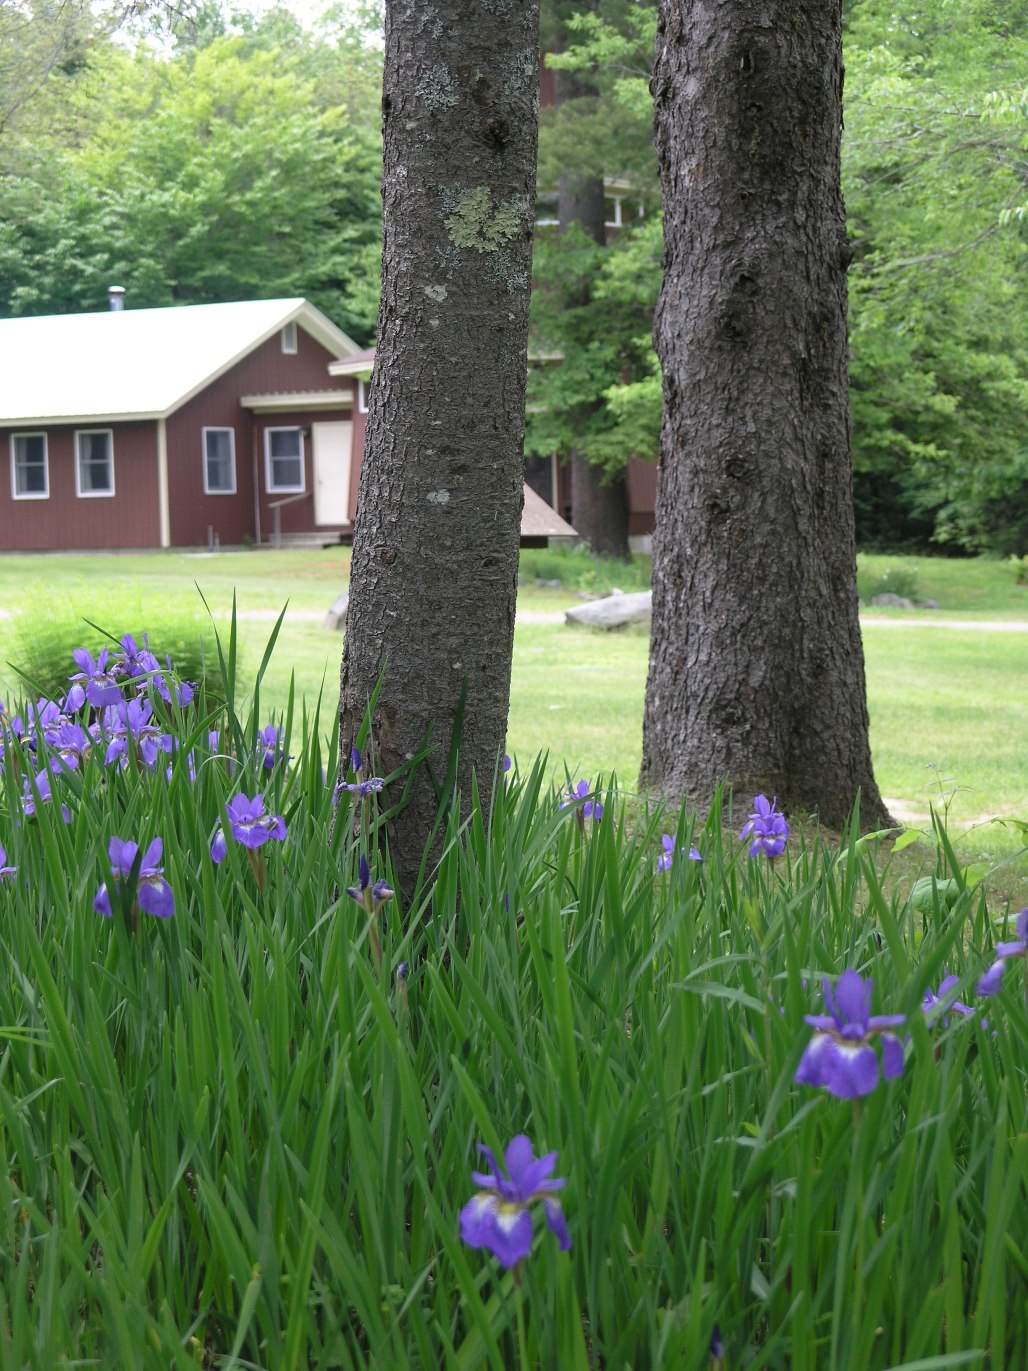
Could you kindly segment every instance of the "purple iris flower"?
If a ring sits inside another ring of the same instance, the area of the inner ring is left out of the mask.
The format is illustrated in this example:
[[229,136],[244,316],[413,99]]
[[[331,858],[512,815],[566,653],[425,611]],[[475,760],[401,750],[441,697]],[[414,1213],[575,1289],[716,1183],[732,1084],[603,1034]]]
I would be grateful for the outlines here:
[[[1028,908],[1024,908],[1015,917],[1015,929],[1017,936],[1014,941],[997,943],[995,949],[996,959],[992,965],[976,986],[976,994],[983,997],[990,997],[999,993],[1007,963],[1014,960],[1028,958]],[[1028,994],[1028,964],[1026,964],[1026,994]]]
[[5,849],[0,845],[0,878],[9,878],[16,874],[18,868],[6,865],[7,859]]
[[[175,912],[173,892],[163,875],[163,867],[159,865],[162,854],[162,840],[155,837],[142,856],[134,896],[134,903],[145,912],[159,918],[170,918]],[[119,895],[123,883],[129,879],[139,851],[137,843],[112,837],[109,843],[108,854],[114,878],[115,895]],[[109,888],[105,882],[99,889],[94,901],[94,910],[106,918],[113,917]]]
[[143,635],[142,646],[138,645],[132,634],[125,634],[120,641],[122,652],[115,657],[111,675],[119,679],[130,680],[137,680],[159,670],[159,664],[156,657],[149,649],[147,633]]
[[494,1254],[505,1268],[510,1268],[530,1254],[534,1228],[529,1206],[542,1200],[547,1225],[556,1236],[560,1251],[568,1251],[571,1244],[565,1219],[559,1203],[551,1194],[563,1188],[566,1182],[560,1178],[550,1178],[556,1164],[557,1152],[552,1152],[536,1160],[531,1141],[523,1134],[515,1137],[505,1151],[505,1175],[489,1147],[478,1145],[489,1166],[489,1173],[472,1172],[472,1179],[481,1189],[463,1208],[460,1215],[461,1237],[471,1248],[486,1248]]
[[362,854],[359,861],[359,882],[357,886],[347,888],[348,895],[371,914],[375,912],[380,905],[394,898],[394,891],[385,880],[379,880],[372,885],[369,865],[366,857]]
[[790,828],[783,815],[776,810],[777,798],[769,802],[764,794],[759,794],[753,801],[754,809],[740,835],[740,840],[744,841],[749,837],[753,838],[748,855],[752,858],[763,854],[772,860],[781,855],[790,835]]
[[902,1042],[891,1030],[906,1022],[903,1015],[870,1016],[873,979],[864,980],[855,970],[846,970],[837,979],[834,997],[829,979],[822,981],[828,1015],[822,1016],[805,1016],[805,1021],[816,1030],[801,1059],[795,1078],[796,1082],[826,1088],[835,1098],[854,1098],[872,1093],[879,1081],[879,1058],[872,1044],[876,1035],[881,1037],[881,1064],[885,1080],[902,1075],[904,1054]]
[[42,736],[47,743],[51,742],[54,735],[66,718],[60,707],[54,701],[41,697],[36,703],[31,712],[35,723],[36,736]]
[[[255,850],[271,840],[284,841],[287,835],[286,826],[281,816],[274,816],[266,814],[262,794],[257,794],[251,799],[241,793],[228,802],[226,809],[233,838],[248,850]],[[212,843],[211,855],[214,862],[219,865],[226,857],[227,843],[223,827],[219,828]]]
[[381,792],[385,783],[383,778],[371,776],[360,780],[361,774],[364,769],[364,761],[358,748],[354,746],[351,750],[351,768],[355,776],[355,780],[349,783],[342,781],[337,784],[333,797],[333,804],[337,804],[339,799],[344,792],[354,793],[362,798],[366,798],[371,794]]
[[[53,799],[49,774],[45,770],[38,773],[35,778],[35,783],[39,798],[39,804],[46,805],[53,803]],[[27,777],[23,782],[22,811],[25,818],[34,818],[37,812],[37,804]],[[67,805],[62,803],[60,807],[63,820],[65,824],[70,824],[71,816]]]
[[54,772],[76,770],[82,762],[90,755],[93,744],[92,739],[81,726],[69,721],[65,720],[47,739],[48,745],[55,755],[51,757],[50,767]]
[[107,766],[117,762],[122,770],[127,766],[130,746],[146,766],[153,768],[160,751],[170,752],[172,747],[170,735],[163,734],[152,718],[152,708],[148,700],[134,699],[128,701],[120,700],[118,704],[103,711],[101,723],[103,733],[111,737],[104,759]]
[[578,814],[582,820],[591,819],[599,820],[602,816],[604,806],[599,801],[590,799],[591,781],[584,780],[570,787],[565,798],[558,808],[564,809],[576,804],[581,801],[585,801]]
[[[84,648],[74,649],[73,657],[80,670],[68,679],[79,684],[68,695],[68,704],[74,709],[82,707],[78,692],[96,709],[114,705],[122,698],[119,686],[111,670],[108,670],[108,650],[103,648],[96,659]],[[77,703],[71,705],[73,695]]]
[[512,759],[506,752],[503,756],[502,767],[503,772],[507,773],[511,770],[512,764]]
[[[666,872],[672,868],[677,839],[673,836],[665,834],[661,838],[663,852],[658,861],[658,872]],[[694,846],[690,846],[688,860],[693,861],[703,861],[702,855]]]
[[[153,678],[155,688],[160,697],[168,704],[172,704],[174,691],[174,704],[183,709],[191,703],[195,696],[195,686],[189,682],[179,681],[172,677],[167,679],[163,673],[157,673]],[[170,657],[168,663],[170,672]]]
[[964,1017],[973,1016],[975,1010],[954,998],[948,998],[953,987],[959,983],[959,977],[955,975],[947,975],[941,982],[936,993],[927,988],[922,1001],[922,1009],[928,1022],[934,1022],[942,1016],[941,1021],[944,1028],[948,1028],[950,1012]]
[[258,735],[257,755],[260,759],[260,765],[267,770],[272,770],[280,762],[288,762],[289,758],[286,754],[282,745],[283,739],[283,729],[273,724],[268,724]]
[[725,1354],[725,1348],[719,1325],[715,1323],[712,1332],[709,1349],[712,1366],[720,1371]]

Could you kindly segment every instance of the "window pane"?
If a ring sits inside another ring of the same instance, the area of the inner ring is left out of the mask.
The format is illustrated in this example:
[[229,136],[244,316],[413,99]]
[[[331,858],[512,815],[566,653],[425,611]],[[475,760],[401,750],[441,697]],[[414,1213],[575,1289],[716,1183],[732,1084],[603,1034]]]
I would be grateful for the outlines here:
[[233,431],[226,429],[219,430],[207,430],[205,434],[207,487],[208,492],[231,492],[234,487],[233,454]]
[[296,458],[272,458],[272,485],[276,488],[282,488],[290,486],[300,487],[302,483],[302,470],[300,460]]
[[270,430],[268,434],[270,461],[270,486],[272,490],[287,489],[301,490],[304,486],[301,431],[297,428]]
[[555,224],[558,220],[559,204],[557,194],[547,192],[537,195],[536,206],[536,224]]
[[110,493],[113,488],[113,475],[110,450],[110,435],[105,432],[79,434],[79,457],[80,489],[83,494],[94,493]]
[[46,495],[47,489],[46,452],[44,435],[17,435],[14,440],[15,464],[15,492],[17,496],[36,495]]
[[281,429],[271,431],[270,436],[272,458],[285,457],[298,457],[300,453],[300,433],[298,429]]

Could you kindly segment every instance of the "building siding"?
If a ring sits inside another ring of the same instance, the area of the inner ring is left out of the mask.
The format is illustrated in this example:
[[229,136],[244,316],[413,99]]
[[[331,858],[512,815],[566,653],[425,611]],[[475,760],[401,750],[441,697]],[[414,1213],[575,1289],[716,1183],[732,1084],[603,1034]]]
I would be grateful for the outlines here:
[[[298,326],[296,355],[283,354],[278,331],[167,419],[171,543],[175,546],[204,546],[215,533],[221,544],[237,544],[257,537],[254,497],[255,469],[260,502],[260,534],[266,540],[271,530],[270,502],[281,497],[264,492],[264,428],[310,424],[321,420],[350,417],[351,399],[341,399],[340,411],[300,411],[255,416],[241,406],[240,399],[245,394],[340,390],[341,397],[354,390],[350,383],[329,377],[327,368],[334,355]],[[235,433],[236,495],[204,494],[202,431],[206,427],[231,428]],[[282,509],[282,532],[304,532],[313,528],[313,499],[307,498]],[[309,441],[305,445],[305,487],[310,493],[312,477]]]
[[[23,429],[0,429],[0,456],[4,468],[0,480],[0,549],[5,551],[90,550],[155,547],[160,544],[156,422],[106,423],[102,420],[73,426],[33,427],[32,432],[47,432],[49,498],[34,500],[16,500],[12,497],[10,437]],[[113,436],[114,482],[114,497],[79,497],[76,492],[75,455],[75,432],[88,429],[110,429]]]

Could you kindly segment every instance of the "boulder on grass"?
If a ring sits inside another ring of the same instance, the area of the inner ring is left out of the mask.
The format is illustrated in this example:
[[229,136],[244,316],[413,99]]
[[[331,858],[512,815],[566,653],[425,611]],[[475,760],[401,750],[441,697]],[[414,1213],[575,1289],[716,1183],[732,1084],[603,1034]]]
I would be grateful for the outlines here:
[[610,630],[630,624],[647,622],[651,619],[652,605],[652,591],[627,594],[615,594],[566,610],[566,624],[599,628]]
[[349,597],[348,588],[338,596],[323,621],[323,628],[334,631],[340,631],[344,630]]
[[873,606],[877,606],[901,608],[914,608],[913,601],[908,598],[889,593],[882,593],[872,597],[869,603]]

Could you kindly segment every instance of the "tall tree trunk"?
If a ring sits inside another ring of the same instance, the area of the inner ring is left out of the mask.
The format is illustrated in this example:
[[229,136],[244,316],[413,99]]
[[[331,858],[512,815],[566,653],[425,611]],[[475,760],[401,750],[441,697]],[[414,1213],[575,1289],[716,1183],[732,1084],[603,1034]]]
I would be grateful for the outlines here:
[[[569,455],[571,467],[571,521],[579,535],[588,542],[594,553],[624,560],[629,559],[627,491],[624,475],[606,479],[603,469],[589,461],[587,452],[573,448]],[[560,176],[558,191],[558,230],[562,235],[574,224],[601,246],[606,242],[604,187],[602,177],[567,169]],[[573,73],[560,70],[556,73],[556,91],[558,105],[583,94],[594,93]]]
[[467,689],[456,782],[466,802],[476,769],[486,798],[507,726],[523,483],[524,404],[537,136],[538,0],[483,5],[479,0],[391,0],[386,9],[383,127],[384,246],[377,350],[360,487],[341,678],[340,723],[344,748],[354,739],[380,675],[384,679],[373,722],[372,745],[376,767],[384,775],[408,764],[430,732],[434,752],[415,774],[409,802],[396,818],[390,844],[400,884],[410,894],[438,806],[432,779],[443,780],[462,694]]
[[666,796],[708,803],[714,785],[725,776],[742,797],[764,790],[794,809],[817,810],[827,824],[841,824],[860,791],[862,823],[874,826],[888,819],[872,773],[856,590],[847,367],[846,272],[849,260],[839,168],[842,77],[840,0],[733,0],[661,0],[654,81],[656,138],[664,201],[665,275],[654,328],[664,376],[664,414],[654,559],[653,617],[641,781]]

